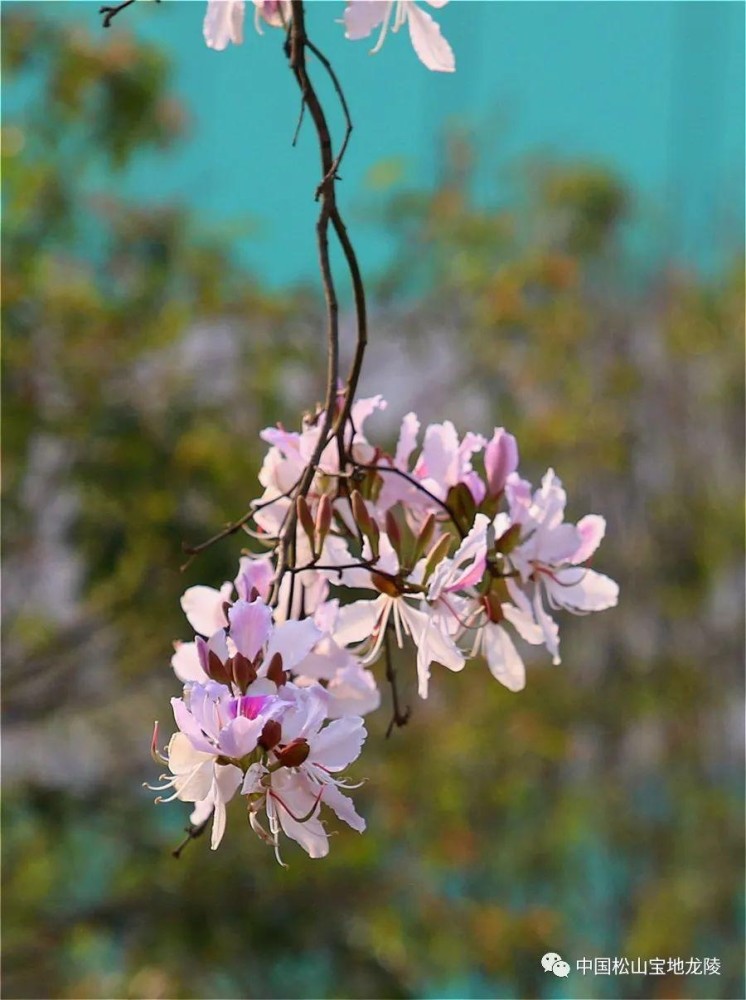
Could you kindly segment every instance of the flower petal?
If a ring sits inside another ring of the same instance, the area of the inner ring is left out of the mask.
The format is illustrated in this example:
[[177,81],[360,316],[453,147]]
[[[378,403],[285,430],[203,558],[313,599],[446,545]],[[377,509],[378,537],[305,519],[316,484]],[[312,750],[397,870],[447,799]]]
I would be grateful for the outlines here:
[[576,528],[582,542],[573,555],[570,561],[576,564],[584,563],[596,550],[605,535],[606,525],[605,519],[598,515],[591,514],[585,516],[578,522]]
[[313,647],[322,638],[322,633],[316,626],[312,619],[308,618],[301,621],[291,620],[280,625],[275,628],[269,641],[265,658],[266,662],[270,662],[273,656],[278,652],[282,657],[283,670],[293,670],[308,655]]
[[345,28],[345,38],[352,40],[358,40],[369,36],[375,27],[382,23],[386,14],[387,6],[387,0],[349,0],[343,16]]
[[209,679],[202,667],[195,642],[174,642],[175,652],[171,659],[171,665],[177,678],[183,683],[193,682],[206,683]]
[[269,639],[272,632],[272,614],[270,608],[259,599],[250,603],[246,601],[238,601],[229,609],[230,636],[239,652],[253,661],[259,651]]
[[516,692],[522,690],[525,686],[525,666],[512,641],[506,630],[499,625],[490,622],[485,628],[484,648],[489,668],[493,676],[510,690]]
[[430,70],[442,72],[453,72],[455,68],[455,56],[449,44],[441,33],[440,27],[429,14],[417,7],[414,2],[410,2],[408,6],[408,20],[411,41],[417,55],[423,64]]
[[244,0],[208,0],[208,7],[203,26],[203,33],[207,46],[216,50],[224,50],[230,42],[241,44],[243,39]]
[[188,620],[194,631],[204,636],[209,636],[219,629],[223,628],[228,624],[223,607],[224,603],[229,600],[233,589],[231,583],[225,582],[219,591],[213,588],[199,585],[189,588],[183,595],[181,599],[181,606]]
[[357,812],[352,800],[343,794],[336,785],[330,782],[324,786],[322,802],[330,808],[340,819],[359,832],[363,832],[366,828],[366,822]]
[[324,728],[312,742],[309,760],[333,772],[340,771],[359,756],[362,745],[368,735],[363,721],[360,717],[348,716],[333,721]]

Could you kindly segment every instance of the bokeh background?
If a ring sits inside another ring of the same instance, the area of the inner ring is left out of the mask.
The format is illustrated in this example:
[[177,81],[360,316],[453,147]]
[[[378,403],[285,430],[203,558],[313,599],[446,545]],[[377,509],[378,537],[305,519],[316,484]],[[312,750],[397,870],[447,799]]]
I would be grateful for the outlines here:
[[[567,484],[572,514],[603,512],[610,527],[597,565],[622,583],[618,610],[564,623],[562,667],[531,660],[527,690],[514,696],[477,664],[460,676],[441,671],[407,727],[384,741],[388,712],[369,719],[370,739],[356,770],[368,834],[340,831],[325,862],[288,848],[285,871],[235,815],[218,854],[201,840],[173,861],[188,811],[178,803],[157,807],[140,782],[157,777],[148,753],[152,719],[168,717],[170,640],[188,637],[178,600],[186,586],[232,579],[241,541],[227,540],[180,573],[182,542],[200,540],[243,511],[256,492],[260,429],[281,419],[291,426],[323,390],[323,314],[312,239],[317,156],[309,129],[291,149],[299,102],[274,31],[218,55],[201,42],[202,2],[137,3],[102,31],[94,3],[3,3],[4,353],[3,994],[7,997],[743,998],[743,5],[732,3],[453,3],[437,15],[460,61],[455,77],[428,75],[403,37],[390,36],[377,57],[342,39],[341,5],[310,3],[308,26],[343,78],[356,127],[340,193],[369,287],[373,328],[364,388],[391,400],[376,432],[390,438],[406,410],[488,432],[503,423],[520,438],[523,469],[535,479],[551,463]],[[719,958],[719,976],[551,977],[538,963],[545,951],[580,957]],[[414,703],[413,661],[399,664]]]

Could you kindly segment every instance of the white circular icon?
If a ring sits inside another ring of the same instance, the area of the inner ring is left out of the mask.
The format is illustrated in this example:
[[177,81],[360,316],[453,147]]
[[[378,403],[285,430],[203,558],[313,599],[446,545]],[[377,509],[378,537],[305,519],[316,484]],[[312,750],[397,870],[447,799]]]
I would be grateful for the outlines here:
[[546,971],[551,971],[557,976],[561,978],[566,978],[570,972],[570,965],[562,959],[558,953],[545,953],[541,960],[542,967]]
[[541,964],[545,971],[550,971],[556,962],[561,961],[561,956],[556,953],[546,953],[541,960]]

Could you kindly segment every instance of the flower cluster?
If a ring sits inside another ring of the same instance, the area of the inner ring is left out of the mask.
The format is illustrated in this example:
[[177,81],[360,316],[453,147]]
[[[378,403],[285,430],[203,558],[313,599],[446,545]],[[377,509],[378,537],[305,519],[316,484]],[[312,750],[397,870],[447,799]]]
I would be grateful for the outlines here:
[[[391,644],[414,649],[419,695],[427,699],[434,664],[456,671],[481,655],[495,678],[512,692],[524,688],[526,671],[516,640],[546,649],[555,663],[560,663],[557,610],[583,614],[616,605],[618,585],[586,565],[605,534],[604,518],[589,514],[576,523],[565,521],[566,493],[551,468],[537,489],[520,476],[516,438],[500,427],[488,438],[470,432],[460,438],[452,423],[431,424],[422,433],[415,413],[405,415],[393,455],[368,441],[366,421],[386,404],[380,396],[354,402],[342,427],[320,439],[326,425],[320,412],[308,416],[299,432],[274,427],[261,432],[269,448],[258,476],[264,492],[254,503],[249,535],[265,549],[241,556],[237,577],[220,588],[192,587],[182,597],[182,607],[197,637],[191,642],[177,643],[171,664],[185,692],[172,702],[177,729],[164,754],[153,751],[170,769],[160,790],[173,789],[171,797],[194,803],[193,824],[213,818],[213,848],[223,836],[226,803],[238,793],[245,796],[251,828],[278,849],[280,831],[298,842],[313,858],[325,855],[329,844],[320,816],[325,806],[356,830],[365,828],[337,775],[357,758],[366,735],[362,717],[379,707],[381,699],[371,667],[390,656]],[[338,402],[338,416],[345,414],[343,395]]]
[[[348,0],[343,17],[346,38],[353,40],[368,38],[377,28],[381,30],[371,53],[379,52],[390,28],[395,33],[406,23],[416,55],[429,70],[452,73],[455,69],[455,58],[452,50],[434,19],[413,0]],[[230,43],[237,44],[243,43],[244,0],[208,0],[207,13],[204,22],[204,36],[208,47],[223,51]],[[253,0],[255,27],[262,34],[262,23],[275,27],[287,27],[291,20],[292,10],[290,0]],[[444,7],[448,0],[425,0],[429,5],[436,8]]]

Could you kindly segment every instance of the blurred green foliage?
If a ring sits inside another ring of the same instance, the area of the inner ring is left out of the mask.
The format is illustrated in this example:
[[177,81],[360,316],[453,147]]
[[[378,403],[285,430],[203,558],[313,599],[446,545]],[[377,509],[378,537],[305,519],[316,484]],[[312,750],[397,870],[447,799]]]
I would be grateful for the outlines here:
[[[506,207],[477,206],[470,191],[477,146],[455,134],[436,189],[393,194],[384,224],[398,245],[397,260],[378,288],[389,322],[406,331],[413,381],[435,349],[451,351],[448,371],[428,387],[432,420],[481,403],[487,428],[502,422],[520,438],[525,471],[537,477],[550,462],[567,483],[573,513],[604,512],[610,529],[597,564],[623,585],[620,609],[564,628],[564,666],[531,665],[527,691],[512,696],[477,666],[458,676],[442,670],[408,726],[385,742],[386,715],[371,719],[368,746],[356,770],[368,833],[335,836],[330,859],[316,863],[289,849],[285,871],[235,817],[217,855],[201,841],[171,860],[186,813],[179,804],[155,809],[138,782],[156,775],[147,753],[150,719],[167,714],[169,637],[186,637],[177,599],[187,585],[231,578],[241,542],[225,541],[180,574],[180,543],[204,538],[243,510],[255,491],[260,427],[283,419],[294,424],[320,384],[319,303],[305,292],[268,294],[182,208],[126,203],[117,194],[119,172],[141,151],[177,140],[184,117],[167,93],[168,69],[161,54],[118,31],[93,38],[13,10],[3,18],[7,105],[4,126],[4,496],[5,600],[4,992],[7,997],[742,997],[742,635],[742,268],[709,283],[668,268],[631,276],[618,239],[631,201],[620,182],[591,167],[533,168]],[[719,957],[720,977],[549,978],[538,960],[549,949],[565,956]],[[68,593],[60,593],[59,563],[73,564]],[[426,294],[405,308],[413,287]]]

